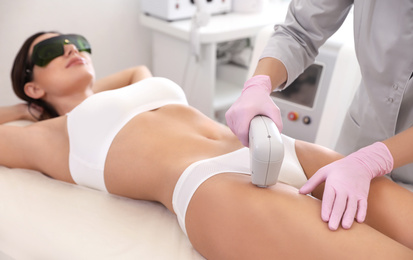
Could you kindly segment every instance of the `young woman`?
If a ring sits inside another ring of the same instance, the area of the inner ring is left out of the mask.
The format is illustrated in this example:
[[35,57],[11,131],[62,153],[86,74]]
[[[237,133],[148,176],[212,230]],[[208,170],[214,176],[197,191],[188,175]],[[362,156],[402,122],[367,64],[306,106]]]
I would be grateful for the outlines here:
[[[39,33],[29,38],[18,53],[12,72],[13,85],[17,95],[33,105],[2,109],[1,116],[7,121],[23,118],[49,118],[24,127],[0,126],[0,165],[38,170],[56,179],[82,185],[135,199],[158,201],[178,216],[179,223],[196,249],[208,259],[298,259],[302,257],[322,259],[364,259],[368,257],[378,259],[413,259],[413,224],[410,220],[413,210],[413,195],[383,178],[375,179],[370,192],[369,209],[366,224],[356,224],[350,230],[331,232],[319,216],[320,201],[309,196],[300,195],[296,188],[280,183],[267,189],[258,188],[250,183],[248,151],[228,128],[210,119],[187,104],[182,90],[168,79],[152,78],[146,67],[137,67],[94,82],[94,71],[90,56],[90,46],[82,36],[53,33]],[[283,136],[290,158],[299,157],[295,165],[309,177],[320,167],[341,157],[332,151]],[[323,191],[320,186],[313,194],[317,196]]]

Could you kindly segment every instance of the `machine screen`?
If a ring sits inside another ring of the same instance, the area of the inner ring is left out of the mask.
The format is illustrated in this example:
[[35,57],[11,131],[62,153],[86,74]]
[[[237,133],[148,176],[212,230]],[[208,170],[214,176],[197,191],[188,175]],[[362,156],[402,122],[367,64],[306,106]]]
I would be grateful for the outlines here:
[[273,92],[271,95],[278,98],[292,102],[298,104],[311,108],[313,107],[321,75],[323,68],[320,64],[312,64],[288,87],[282,91]]

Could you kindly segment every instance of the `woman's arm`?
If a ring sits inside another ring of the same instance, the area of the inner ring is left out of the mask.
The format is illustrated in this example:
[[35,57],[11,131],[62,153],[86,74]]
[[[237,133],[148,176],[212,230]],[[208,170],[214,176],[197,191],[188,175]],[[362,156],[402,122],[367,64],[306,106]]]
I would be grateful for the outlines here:
[[30,160],[33,157],[30,151],[33,151],[29,147],[30,140],[28,139],[29,135],[26,127],[4,125],[0,125],[0,165],[5,166],[11,168],[29,168]]
[[95,83],[92,90],[96,93],[108,90],[110,90],[124,87],[139,81],[146,78],[152,77],[152,74],[146,66],[139,66],[130,68],[108,76],[97,81]]
[[40,117],[41,111],[34,105],[30,106],[30,111],[28,105],[24,103],[16,104],[16,105],[0,107],[0,124],[18,120],[24,120],[37,121],[36,117]]

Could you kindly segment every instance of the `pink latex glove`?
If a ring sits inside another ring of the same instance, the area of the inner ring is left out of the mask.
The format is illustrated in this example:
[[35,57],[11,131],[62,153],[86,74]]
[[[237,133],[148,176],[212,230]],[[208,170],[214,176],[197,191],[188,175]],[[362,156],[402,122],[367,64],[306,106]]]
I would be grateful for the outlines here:
[[257,75],[246,81],[240,97],[237,100],[226,113],[226,120],[228,125],[244,146],[249,146],[249,126],[252,119],[258,115],[264,115],[272,119],[281,133],[282,129],[282,121],[280,111],[271,98],[270,94],[272,90],[270,77],[265,75]]
[[354,221],[355,216],[359,223],[364,222],[367,210],[367,199],[371,180],[376,177],[389,173],[393,168],[393,158],[386,145],[381,142],[377,142],[353,153],[344,158],[325,166],[316,172],[299,191],[302,194],[307,194],[314,190],[318,185],[325,181],[325,187],[322,202],[322,210],[321,214],[323,221],[328,222],[330,230],[336,230],[342,219],[342,228],[349,229]]

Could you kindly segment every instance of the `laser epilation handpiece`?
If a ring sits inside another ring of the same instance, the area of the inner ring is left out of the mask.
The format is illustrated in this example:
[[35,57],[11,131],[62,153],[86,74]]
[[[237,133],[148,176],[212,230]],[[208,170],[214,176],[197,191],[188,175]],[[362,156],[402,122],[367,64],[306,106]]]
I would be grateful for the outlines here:
[[267,187],[276,184],[284,157],[284,147],[279,130],[271,119],[265,116],[255,116],[250,123],[249,140],[250,154],[252,177],[252,183],[260,187]]

